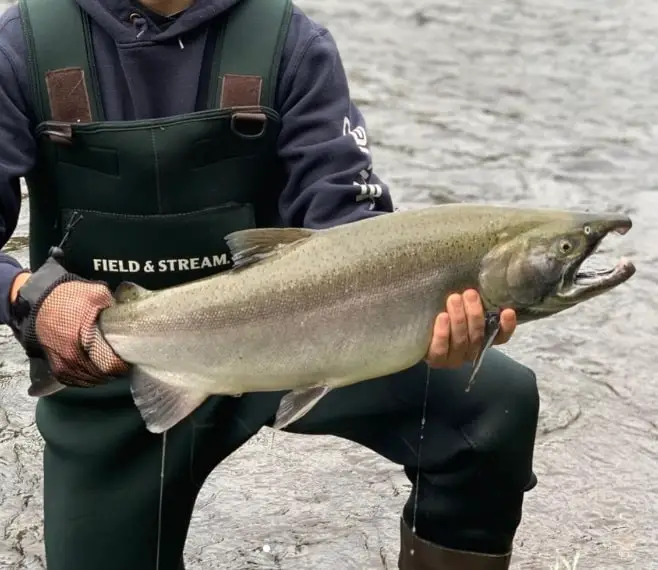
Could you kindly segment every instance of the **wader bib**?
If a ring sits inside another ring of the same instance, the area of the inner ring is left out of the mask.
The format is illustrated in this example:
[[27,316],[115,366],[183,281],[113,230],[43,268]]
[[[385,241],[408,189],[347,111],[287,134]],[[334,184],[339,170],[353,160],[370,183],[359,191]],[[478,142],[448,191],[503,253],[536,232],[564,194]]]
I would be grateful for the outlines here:
[[66,269],[83,277],[105,281],[113,288],[125,279],[154,290],[209,276],[232,266],[229,251],[223,238],[228,233],[272,222],[277,197],[276,144],[280,118],[273,108],[279,61],[291,11],[290,0],[244,0],[219,19],[214,48],[209,50],[211,61],[206,97],[199,96],[198,112],[159,119],[105,122],[95,67],[89,17],[71,0],[20,0],[32,74],[32,99],[37,121],[38,154],[37,167],[27,178],[30,201],[30,259],[32,271],[44,262],[50,247],[60,242],[67,221],[75,210],[82,215],[64,249]]

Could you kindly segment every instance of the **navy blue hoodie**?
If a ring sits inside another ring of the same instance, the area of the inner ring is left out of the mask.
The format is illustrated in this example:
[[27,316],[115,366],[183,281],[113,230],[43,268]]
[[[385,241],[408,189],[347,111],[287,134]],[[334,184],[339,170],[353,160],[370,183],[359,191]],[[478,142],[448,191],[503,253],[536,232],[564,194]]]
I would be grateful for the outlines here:
[[[278,155],[286,168],[287,180],[279,198],[280,215],[285,225],[319,228],[340,224],[391,211],[393,207],[388,189],[373,172],[363,116],[351,100],[345,71],[336,45],[330,33],[295,7],[282,58],[276,93],[276,109],[282,117],[282,126],[278,142]],[[162,117],[194,111],[207,29],[213,18],[240,0],[197,0],[173,21],[168,21],[128,0],[75,0],[90,15],[93,22],[92,31],[104,109],[108,120],[126,120]],[[35,161],[34,123],[26,101],[29,74],[26,65],[26,48],[17,7],[12,5],[0,18],[0,248],[8,241],[16,227],[20,206],[19,178],[29,172]],[[20,264],[8,255],[0,254],[0,324],[7,324],[11,283],[21,269]],[[144,17],[130,19],[130,14],[139,11]]]

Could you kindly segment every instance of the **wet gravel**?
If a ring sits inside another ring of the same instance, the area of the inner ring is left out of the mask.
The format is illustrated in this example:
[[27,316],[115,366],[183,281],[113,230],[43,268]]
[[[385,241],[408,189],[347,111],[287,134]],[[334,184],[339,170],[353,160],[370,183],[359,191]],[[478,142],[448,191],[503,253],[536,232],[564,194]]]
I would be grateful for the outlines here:
[[[658,207],[657,137],[658,5],[652,1],[530,0],[409,0],[401,4],[383,0],[301,0],[300,5],[334,32],[352,83],[352,93],[367,116],[377,171],[392,185],[397,202],[408,205],[451,199],[623,211],[634,217],[634,230],[604,246],[608,255],[632,257],[639,270],[630,282],[612,293],[543,322],[526,325],[505,350],[538,372],[542,402],[535,466],[540,485],[528,495],[512,569],[549,569],[558,553],[571,560],[579,552],[578,570],[658,569],[658,386],[653,367],[658,348],[657,302],[654,298],[658,273]],[[264,430],[212,474],[199,497],[185,554],[190,569],[396,569],[399,512],[410,487],[398,468],[364,449],[332,437],[293,436]],[[41,518],[41,444],[34,423],[34,402],[25,395],[25,361],[6,330],[0,331],[0,569],[44,569]],[[10,246],[25,262],[26,216]]]

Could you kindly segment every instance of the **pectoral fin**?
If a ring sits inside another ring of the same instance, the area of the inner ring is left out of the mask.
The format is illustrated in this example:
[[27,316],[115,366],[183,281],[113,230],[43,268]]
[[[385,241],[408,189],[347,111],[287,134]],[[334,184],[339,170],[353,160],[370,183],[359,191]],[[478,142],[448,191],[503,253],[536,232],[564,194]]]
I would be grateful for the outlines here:
[[[194,391],[171,384],[181,384],[180,381],[175,374],[141,368],[135,368],[131,374],[131,392],[135,403],[149,431],[153,433],[162,433],[176,425],[190,414],[205,401],[209,394],[201,391]],[[178,380],[171,383],[159,379],[168,375],[172,377],[168,380]]]
[[331,389],[328,385],[323,385],[301,390],[297,390],[287,393],[282,399],[278,408],[273,426],[274,429],[282,429],[301,418],[315,406],[321,398],[325,396]]
[[471,386],[474,383],[475,377],[481,366],[485,353],[492,345],[500,329],[500,312],[487,312],[485,315],[485,332],[481,348],[476,358],[473,363],[473,368],[467,384],[466,392],[470,391]]

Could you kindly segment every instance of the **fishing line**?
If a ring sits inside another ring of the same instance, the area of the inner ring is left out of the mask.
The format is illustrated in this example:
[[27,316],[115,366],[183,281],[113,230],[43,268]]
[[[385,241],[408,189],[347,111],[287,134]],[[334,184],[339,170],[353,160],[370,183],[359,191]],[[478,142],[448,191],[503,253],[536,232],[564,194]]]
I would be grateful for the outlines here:
[[160,476],[159,502],[158,509],[157,537],[156,558],[156,570],[160,570],[160,557],[161,549],[162,527],[163,498],[164,494],[164,484],[165,464],[167,435],[167,431],[164,431],[162,435],[161,463]]
[[[430,378],[430,368],[429,364],[426,364],[426,375],[425,392],[422,411],[420,429],[417,459],[417,469],[415,489],[415,500],[412,524],[412,533],[416,535],[416,519],[417,515],[419,494],[420,474],[421,455],[424,436],[424,431],[426,423],[426,417]],[[412,548],[409,553],[413,556],[415,552],[415,548]]]

